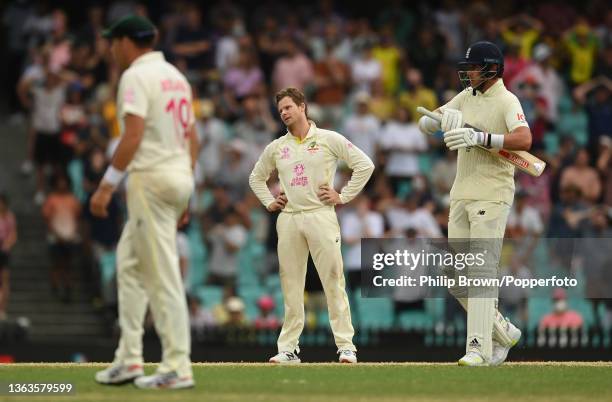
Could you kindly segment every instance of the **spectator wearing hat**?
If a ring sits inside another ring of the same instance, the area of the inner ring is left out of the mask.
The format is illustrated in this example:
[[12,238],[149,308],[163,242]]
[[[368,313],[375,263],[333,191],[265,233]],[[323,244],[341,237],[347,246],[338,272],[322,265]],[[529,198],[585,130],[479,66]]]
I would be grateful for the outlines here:
[[584,322],[580,313],[570,309],[567,302],[567,297],[565,289],[561,288],[556,288],[553,292],[553,311],[541,318],[539,325],[539,329],[556,329],[560,328],[577,329],[582,327]]
[[254,320],[254,325],[256,329],[276,330],[280,327],[280,322],[274,313],[275,303],[273,298],[268,295],[264,295],[259,298],[257,305],[259,309],[259,313],[258,317]]

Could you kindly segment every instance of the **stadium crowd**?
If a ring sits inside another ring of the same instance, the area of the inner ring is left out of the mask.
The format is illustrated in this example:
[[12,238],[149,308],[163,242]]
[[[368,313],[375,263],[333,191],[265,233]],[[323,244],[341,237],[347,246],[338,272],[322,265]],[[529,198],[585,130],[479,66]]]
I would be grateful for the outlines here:
[[[487,40],[498,44],[505,56],[504,84],[519,97],[533,134],[533,153],[549,164],[538,179],[516,171],[517,195],[507,227],[507,236],[514,239],[502,269],[522,277],[534,276],[557,258],[537,256],[540,247],[553,254],[546,238],[612,237],[612,11],[606,1],[593,1],[583,10],[564,3],[544,2],[531,5],[474,1],[467,4],[446,0],[433,7],[429,2],[388,1],[365,16],[353,16],[347,4],[324,0],[293,7],[283,2],[265,0],[256,6],[227,0],[204,8],[194,2],[179,0],[165,3],[162,10],[149,10],[144,2],[115,1],[108,7],[89,5],[85,19],[72,18],[66,10],[29,2],[13,2],[5,8],[3,18],[7,34],[14,91],[13,108],[28,116],[28,159],[23,162],[22,172],[37,176],[37,192],[32,195],[48,225],[52,265],[52,290],[70,302],[71,266],[80,255],[92,256],[98,271],[98,298],[112,310],[116,296],[113,288],[114,254],[126,208],[120,194],[112,202],[109,220],[100,220],[88,214],[88,199],[105,171],[120,134],[114,98],[119,72],[110,60],[109,45],[100,33],[110,22],[130,13],[149,15],[159,28],[158,48],[189,78],[193,88],[197,130],[202,145],[197,170],[197,193],[191,203],[191,223],[182,229],[177,241],[194,329],[223,325],[277,329],[283,308],[276,271],[275,215],[268,214],[248,188],[248,176],[263,147],[285,132],[273,102],[275,91],[290,85],[307,93],[309,115],[319,126],[334,129],[346,136],[375,162],[376,170],[364,193],[349,205],[339,207],[346,272],[357,323],[367,323],[366,310],[359,307],[361,237],[444,237],[447,232],[449,193],[455,175],[456,153],[447,150],[440,136],[425,137],[416,126],[418,104],[433,110],[462,90],[454,67],[472,41]],[[609,261],[609,250],[594,260],[602,269],[558,258],[563,269],[584,272],[588,283],[581,297],[604,299],[596,285]],[[308,271],[307,325],[326,324],[323,294],[313,269]],[[539,320],[528,307],[527,292],[502,293],[500,307],[524,324]],[[429,309],[420,295],[399,292],[391,303],[392,324],[404,325],[402,314]],[[594,321],[610,326],[612,305],[605,302],[591,313]],[[341,168],[334,182],[340,189],[351,173]],[[458,308],[449,302],[442,317],[452,319]],[[4,230],[0,232],[4,252]]]

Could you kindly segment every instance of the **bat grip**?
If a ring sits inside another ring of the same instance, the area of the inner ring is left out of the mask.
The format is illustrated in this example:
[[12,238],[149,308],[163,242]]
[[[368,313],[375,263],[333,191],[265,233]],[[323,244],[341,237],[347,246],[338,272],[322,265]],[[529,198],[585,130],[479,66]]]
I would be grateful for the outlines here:
[[429,117],[439,122],[443,121],[442,120],[442,115],[439,114],[431,111],[421,106],[418,106],[416,110],[420,113]]

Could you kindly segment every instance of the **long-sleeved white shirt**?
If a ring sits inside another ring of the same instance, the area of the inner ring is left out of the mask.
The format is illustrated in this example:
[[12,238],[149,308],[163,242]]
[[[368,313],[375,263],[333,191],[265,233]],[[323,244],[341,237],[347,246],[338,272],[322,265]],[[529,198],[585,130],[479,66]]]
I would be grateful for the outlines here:
[[343,160],[353,172],[351,178],[340,194],[341,203],[346,203],[353,199],[362,189],[369,179],[374,169],[374,164],[362,151],[337,132],[318,128],[312,121],[311,126],[305,138],[301,140],[289,132],[267,146],[257,162],[250,176],[249,181],[250,186],[263,205],[267,207],[273,202],[274,198],[267,186],[266,182],[273,170],[277,168],[281,187],[287,197],[288,201],[283,211],[288,212],[296,212],[313,210],[326,206],[323,202],[319,200],[317,194],[321,185],[325,184],[332,187],[338,160]]

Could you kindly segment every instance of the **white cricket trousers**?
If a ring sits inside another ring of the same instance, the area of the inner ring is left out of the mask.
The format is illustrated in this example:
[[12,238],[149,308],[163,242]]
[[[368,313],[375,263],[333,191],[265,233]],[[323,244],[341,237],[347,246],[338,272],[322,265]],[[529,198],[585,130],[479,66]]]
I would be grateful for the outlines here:
[[[472,253],[484,252],[485,266],[480,269],[476,266],[468,268],[468,276],[475,278],[498,278],[498,267],[505,230],[510,208],[508,204],[498,201],[451,200],[448,233],[449,239],[458,239],[471,240],[470,249]],[[467,311],[467,325],[466,352],[475,346],[486,360],[490,360],[492,353],[492,338],[503,341],[507,336],[499,325],[498,317],[504,319],[497,310],[498,287],[492,287],[468,288],[456,286],[449,290]]]
[[335,210],[331,207],[325,207],[313,211],[292,213],[281,212],[277,220],[278,250],[281,286],[283,291],[285,316],[283,326],[277,344],[279,352],[299,350],[299,338],[304,326],[305,317],[304,308],[304,293],[308,256],[310,252],[322,283],[327,301],[330,323],[338,349],[356,350],[352,340],[354,334],[348,298],[346,293],[341,248],[340,230]]
[[117,270],[119,313],[121,336],[115,355],[115,361],[130,365],[143,363],[142,348],[143,324],[148,304],[151,308],[156,330],[161,340],[162,360],[157,372],[176,371],[180,377],[192,375],[190,357],[191,343],[186,296],[180,274],[176,245],[177,221],[186,208],[193,189],[193,177],[191,172],[164,171],[130,172],[127,185],[128,220],[123,230],[117,250],[118,266]]

